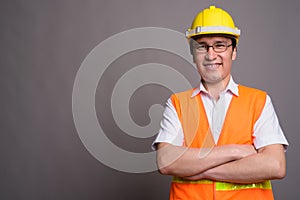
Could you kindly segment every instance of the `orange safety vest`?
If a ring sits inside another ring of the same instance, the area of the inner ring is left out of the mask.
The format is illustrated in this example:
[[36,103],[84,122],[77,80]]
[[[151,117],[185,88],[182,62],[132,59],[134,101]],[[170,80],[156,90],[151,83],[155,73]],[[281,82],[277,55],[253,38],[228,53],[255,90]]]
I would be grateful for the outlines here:
[[[176,110],[182,126],[184,135],[184,146],[195,148],[200,148],[218,146],[229,144],[253,144],[253,128],[255,123],[259,117],[265,104],[266,98],[266,93],[259,90],[239,85],[239,96],[233,96],[227,112],[218,142],[215,144],[209,125],[203,104],[199,94],[194,97],[191,97],[193,90],[189,90],[181,93],[173,94],[171,98],[173,104]],[[217,199],[227,200],[231,199],[238,200],[248,200],[246,199],[257,200],[263,199],[269,200],[274,199],[271,186],[271,182],[268,180],[260,183],[246,184],[231,183],[206,180],[189,181],[179,177],[173,177],[170,193],[170,200],[219,200]]]

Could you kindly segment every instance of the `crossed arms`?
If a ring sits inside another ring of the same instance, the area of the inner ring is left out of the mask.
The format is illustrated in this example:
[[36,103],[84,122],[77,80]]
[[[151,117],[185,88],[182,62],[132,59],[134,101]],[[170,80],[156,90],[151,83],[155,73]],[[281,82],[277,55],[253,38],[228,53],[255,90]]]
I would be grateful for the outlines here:
[[177,146],[167,143],[158,143],[157,162],[160,173],[167,175],[171,175],[181,177],[190,180],[208,179],[212,180],[239,183],[252,183],[275,179],[281,179],[285,177],[286,171],[286,166],[285,155],[283,145],[279,144],[268,145],[268,146],[261,148],[256,151],[252,145],[243,145],[233,144],[213,147],[212,149],[196,148],[190,148]]

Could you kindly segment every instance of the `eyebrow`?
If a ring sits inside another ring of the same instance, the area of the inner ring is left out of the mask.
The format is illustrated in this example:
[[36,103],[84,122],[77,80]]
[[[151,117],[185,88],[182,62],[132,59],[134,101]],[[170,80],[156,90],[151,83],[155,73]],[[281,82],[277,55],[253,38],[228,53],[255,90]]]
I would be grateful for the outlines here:
[[[225,43],[223,42],[227,43],[227,41],[223,40],[218,40],[216,41],[215,41],[211,44],[220,43]],[[197,42],[196,40],[196,42],[199,44],[204,44],[208,45],[208,43],[204,41]]]

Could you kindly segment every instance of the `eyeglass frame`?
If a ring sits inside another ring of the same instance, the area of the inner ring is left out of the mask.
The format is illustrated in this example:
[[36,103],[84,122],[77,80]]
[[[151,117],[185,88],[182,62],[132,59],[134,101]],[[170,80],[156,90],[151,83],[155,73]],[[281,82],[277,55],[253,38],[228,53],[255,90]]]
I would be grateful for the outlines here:
[[[233,45],[233,43],[232,43],[228,45],[227,46],[227,42],[223,41],[224,42],[216,42],[212,45],[208,45],[207,43],[203,42],[199,43],[195,41],[194,45],[193,43],[193,48],[196,52],[201,53],[206,53],[208,52],[210,47],[212,47],[213,51],[216,53],[221,53],[225,52],[228,48],[229,47]],[[207,51],[197,51],[197,47],[194,46],[195,42],[198,45],[204,45],[206,50]],[[221,51],[215,50],[217,44],[222,44],[224,43],[225,45],[225,49]]]

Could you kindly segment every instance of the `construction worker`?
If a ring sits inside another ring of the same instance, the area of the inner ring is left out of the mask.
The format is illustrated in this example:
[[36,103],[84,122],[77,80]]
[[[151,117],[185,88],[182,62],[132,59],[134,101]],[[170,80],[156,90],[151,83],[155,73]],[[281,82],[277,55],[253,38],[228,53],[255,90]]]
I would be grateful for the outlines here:
[[185,200],[236,199],[240,200],[255,199],[274,199],[270,180],[284,178],[286,173],[286,166],[285,153],[288,143],[280,126],[270,98],[266,92],[235,83],[231,74],[231,66],[237,55],[237,46],[240,35],[240,31],[236,26],[231,16],[223,9],[211,6],[199,13],[195,18],[190,28],[186,32],[194,62],[201,77],[200,85],[193,89],[172,95],[167,102],[161,123],[161,127],[153,146],[157,151],[157,163],[161,174],[173,176],[170,193],[170,200],[180,199]]

